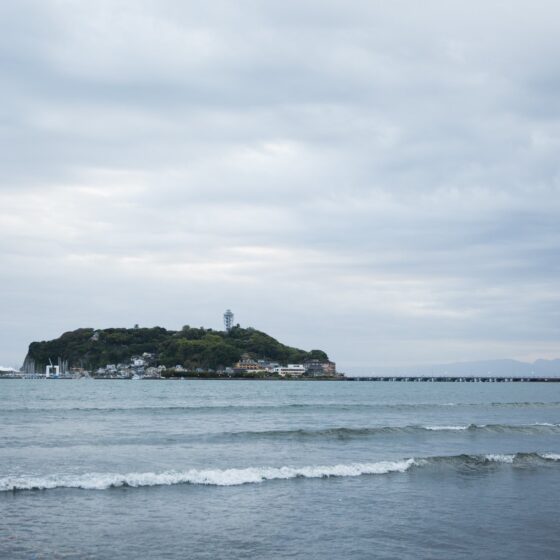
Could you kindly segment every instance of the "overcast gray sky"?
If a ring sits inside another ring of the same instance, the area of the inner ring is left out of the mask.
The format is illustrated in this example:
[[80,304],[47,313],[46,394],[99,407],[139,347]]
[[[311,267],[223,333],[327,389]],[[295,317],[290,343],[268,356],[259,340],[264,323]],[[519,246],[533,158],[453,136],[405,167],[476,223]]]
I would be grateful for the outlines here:
[[242,326],[254,326],[298,347],[325,349],[344,371],[367,365],[394,365],[509,357],[524,359],[560,356],[560,33],[560,3],[553,1],[334,1],[322,0],[242,1],[94,1],[20,0],[0,3],[0,364],[20,366],[30,341],[54,338],[77,327],[148,326],[179,328],[184,324],[222,328],[222,312],[230,306]]

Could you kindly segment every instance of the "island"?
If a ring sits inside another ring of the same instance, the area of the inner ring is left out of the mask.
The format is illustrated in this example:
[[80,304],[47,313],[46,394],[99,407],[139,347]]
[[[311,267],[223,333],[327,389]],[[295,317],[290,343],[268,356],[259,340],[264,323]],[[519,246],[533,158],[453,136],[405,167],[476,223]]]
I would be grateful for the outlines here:
[[82,328],[65,333],[55,340],[31,342],[20,374],[27,377],[70,378],[90,377],[101,379],[176,379],[180,378],[257,379],[337,379],[336,366],[324,351],[318,349],[307,351],[285,345],[266,333],[250,327],[231,326],[223,331],[200,327],[186,326],[177,331],[169,330],[162,327],[142,328],[108,328],[104,329]]

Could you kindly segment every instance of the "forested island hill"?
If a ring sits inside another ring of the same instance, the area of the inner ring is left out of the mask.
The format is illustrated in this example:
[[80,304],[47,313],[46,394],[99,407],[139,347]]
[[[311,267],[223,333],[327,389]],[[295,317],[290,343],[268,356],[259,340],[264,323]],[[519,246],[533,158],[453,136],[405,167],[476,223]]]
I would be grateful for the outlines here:
[[142,328],[108,328],[104,329],[82,328],[62,334],[59,338],[47,341],[31,342],[21,371],[30,375],[115,378],[148,377],[154,378],[223,376],[252,377],[332,377],[336,375],[336,367],[323,350],[306,351],[283,344],[268,334],[253,328],[243,328],[238,325],[222,331],[186,325],[179,331],[169,330],[162,327]]

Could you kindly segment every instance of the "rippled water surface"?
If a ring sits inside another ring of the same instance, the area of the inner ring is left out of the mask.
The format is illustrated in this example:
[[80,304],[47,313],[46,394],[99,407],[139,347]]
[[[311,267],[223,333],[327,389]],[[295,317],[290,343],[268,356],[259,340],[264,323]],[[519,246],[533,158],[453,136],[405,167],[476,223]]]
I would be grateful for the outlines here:
[[427,558],[560,559],[560,384],[540,384],[194,381],[134,381],[0,380],[0,558],[84,558],[121,559],[144,558],[349,558]]

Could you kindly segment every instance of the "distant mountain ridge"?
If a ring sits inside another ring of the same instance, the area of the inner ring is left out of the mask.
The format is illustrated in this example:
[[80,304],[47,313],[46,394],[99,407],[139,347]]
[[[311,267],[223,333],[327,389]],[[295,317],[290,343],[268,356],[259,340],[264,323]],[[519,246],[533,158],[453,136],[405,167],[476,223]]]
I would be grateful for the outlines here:
[[531,377],[553,377],[560,376],[560,359],[539,359],[533,362],[527,362],[511,359],[494,359],[488,360],[416,366],[355,368],[355,375],[366,376],[386,375],[403,376],[488,376],[499,376],[508,377],[512,376]]

